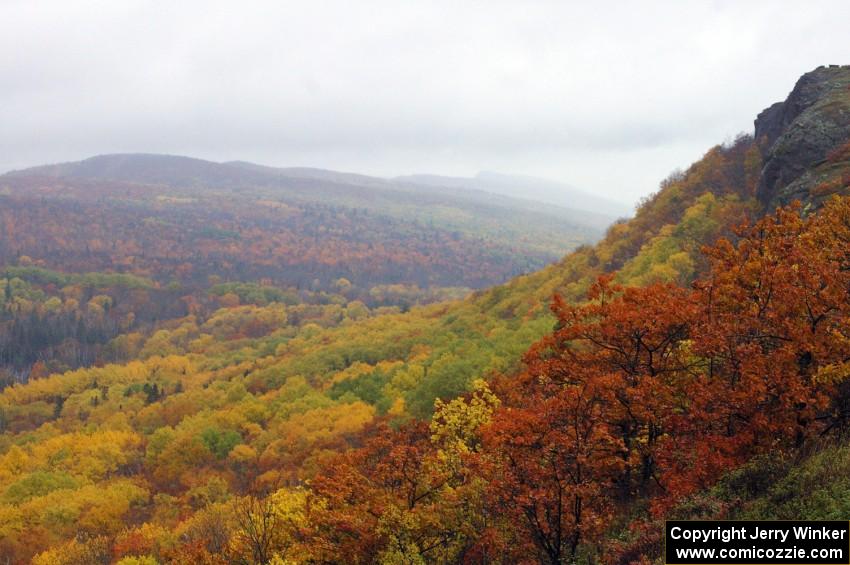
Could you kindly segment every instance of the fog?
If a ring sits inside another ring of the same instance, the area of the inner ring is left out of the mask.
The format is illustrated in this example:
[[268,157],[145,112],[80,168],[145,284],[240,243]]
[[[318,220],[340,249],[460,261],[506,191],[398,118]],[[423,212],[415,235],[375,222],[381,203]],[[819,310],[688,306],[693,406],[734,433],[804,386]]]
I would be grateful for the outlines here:
[[686,166],[713,145],[750,130],[757,112],[786,96],[800,75],[822,64],[850,63],[850,2],[556,2],[166,2],[4,1],[0,7],[0,171],[115,152],[173,153],[217,160],[243,159],[277,166],[310,166],[388,176],[418,173],[469,175],[488,170],[550,178],[629,203],[650,192],[674,168]]

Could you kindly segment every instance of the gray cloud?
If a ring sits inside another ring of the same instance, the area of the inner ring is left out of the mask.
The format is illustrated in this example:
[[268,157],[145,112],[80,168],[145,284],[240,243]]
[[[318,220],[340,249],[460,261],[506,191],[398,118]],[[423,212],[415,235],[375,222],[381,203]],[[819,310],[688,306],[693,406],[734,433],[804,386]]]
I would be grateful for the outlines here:
[[839,1],[808,2],[559,2],[244,2],[42,1],[8,0],[0,5],[0,169],[82,158],[96,153],[134,151],[176,153],[215,159],[248,159],[275,165],[307,165],[386,175],[420,172],[471,174],[482,169],[546,176],[630,202],[652,190],[671,169],[688,165],[710,146],[749,129],[756,112],[785,96],[799,75],[821,64],[845,63],[850,50],[850,3]]

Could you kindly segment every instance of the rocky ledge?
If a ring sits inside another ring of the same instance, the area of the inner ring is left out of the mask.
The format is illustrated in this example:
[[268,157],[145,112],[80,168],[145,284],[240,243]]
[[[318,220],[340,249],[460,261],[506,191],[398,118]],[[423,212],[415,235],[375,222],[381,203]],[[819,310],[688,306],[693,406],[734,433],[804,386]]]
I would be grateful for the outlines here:
[[[759,114],[755,122],[755,138],[762,151],[763,167],[757,194],[760,201],[768,208],[786,204],[796,199],[815,206],[830,193],[850,191],[841,178],[836,179],[836,165],[841,165],[842,148],[850,142],[850,65],[831,65],[820,67],[802,76],[786,100],[773,105]],[[843,163],[843,171],[849,163]]]

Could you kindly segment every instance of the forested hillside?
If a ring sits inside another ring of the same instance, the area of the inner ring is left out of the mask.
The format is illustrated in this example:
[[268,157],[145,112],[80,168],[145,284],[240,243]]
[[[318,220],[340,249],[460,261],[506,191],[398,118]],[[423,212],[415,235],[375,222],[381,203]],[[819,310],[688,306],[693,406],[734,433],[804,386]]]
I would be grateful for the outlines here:
[[[444,246],[444,238],[465,243],[477,267],[484,267],[484,259],[505,263],[495,277],[516,274],[564,254],[564,248],[595,239],[615,217],[606,213],[543,204],[481,191],[438,185],[432,186],[315,169],[273,168],[242,162],[220,163],[167,155],[101,155],[79,162],[45,166],[8,173],[0,179],[0,189],[9,196],[19,196],[70,199],[88,205],[105,206],[104,213],[115,205],[119,214],[126,206],[136,213],[146,209],[153,215],[179,216],[210,212],[204,222],[225,232],[247,230],[254,222],[294,238],[303,247],[286,250],[308,252],[302,261],[308,262],[314,249],[300,239],[309,237],[315,247],[342,245],[339,240],[348,240],[348,246],[338,250],[339,260],[348,266],[360,257],[349,257],[365,244],[393,246],[414,254],[425,253],[452,258],[452,246]],[[459,276],[474,286],[497,282],[493,274],[485,272],[476,278],[468,273]],[[394,274],[396,278],[440,276],[443,272],[433,268],[426,272]],[[380,248],[369,256],[389,262],[400,259],[382,254]]]
[[206,321],[219,306],[283,304],[288,306],[333,305],[341,312],[351,305],[355,311],[391,307],[404,311],[414,305],[461,297],[478,288],[486,287],[553,262],[576,245],[597,239],[610,218],[479,192],[401,184],[371,177],[305,169],[276,169],[243,163],[222,164],[190,158],[150,155],[114,155],[9,173],[0,179],[0,381],[25,380],[32,369],[38,374],[135,358],[142,335],[156,330],[157,324],[191,315]]
[[[78,324],[105,348],[75,365],[63,359],[62,340],[29,375],[29,382],[7,386],[0,395],[0,556],[14,563],[533,563],[658,561],[663,517],[846,517],[846,482],[824,483],[824,466],[847,467],[847,365],[850,354],[850,175],[850,67],[825,67],[803,76],[787,101],[760,116],[754,133],[710,149],[698,162],[665,180],[630,220],[615,223],[598,243],[581,247],[551,265],[457,300],[398,308],[375,271],[385,264],[414,277],[403,282],[426,286],[436,271],[410,259],[406,251],[432,243],[433,254],[460,269],[475,252],[423,226],[403,249],[375,256],[367,243],[343,281],[338,271],[322,271],[319,285],[260,282],[303,268],[284,259],[328,250],[326,220],[310,228],[309,204],[299,204],[297,235],[310,234],[298,253],[263,262],[286,242],[270,240],[274,220],[253,196],[180,186],[167,176],[150,176],[148,182],[172,182],[164,193],[143,185],[80,178],[60,170],[0,179],[8,189],[4,202],[42,222],[40,235],[6,214],[4,253],[16,259],[4,272],[5,327],[40,328]],[[131,220],[123,211],[139,210],[153,224],[142,242],[121,234]],[[199,214],[209,193],[226,200],[234,218]],[[343,224],[370,241],[369,213]],[[800,493],[830,491],[831,507],[804,502]],[[175,301],[185,305],[177,315],[156,310]],[[87,230],[103,222],[110,226],[94,239]],[[76,369],[50,370],[56,359]],[[192,284],[204,289],[204,295],[185,292]]]

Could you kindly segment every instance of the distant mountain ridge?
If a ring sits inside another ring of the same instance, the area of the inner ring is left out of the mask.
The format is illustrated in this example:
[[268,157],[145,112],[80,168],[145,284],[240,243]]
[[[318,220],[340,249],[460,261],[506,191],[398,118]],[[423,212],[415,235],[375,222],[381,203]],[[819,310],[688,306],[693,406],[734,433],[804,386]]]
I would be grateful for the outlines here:
[[486,191],[514,198],[525,198],[572,209],[582,210],[616,217],[631,216],[633,212],[626,204],[585,192],[568,184],[524,175],[510,175],[487,171],[481,171],[474,177],[454,177],[426,174],[419,174],[397,177],[396,180],[431,186],[439,186]]
[[280,177],[320,180],[344,184],[349,184],[361,186],[371,186],[385,188],[392,184],[386,179],[356,173],[342,172],[332,170],[310,167],[274,167],[241,160],[239,161],[230,161],[222,164],[237,167],[246,170],[276,175]]
[[[551,202],[528,195],[517,194],[512,196],[508,193],[477,186],[467,182],[468,178],[456,177],[445,177],[437,175],[421,175],[422,182],[416,181],[419,176],[387,178],[369,176],[361,174],[306,167],[271,167],[244,161],[232,161],[224,164],[241,167],[253,171],[260,171],[276,175],[280,178],[318,180],[354,186],[418,193],[424,190],[428,193],[495,205],[508,207],[517,206],[525,209],[550,215],[552,214],[595,227],[606,227],[617,218],[630,215],[628,208],[623,205],[607,202],[599,210],[581,209]],[[486,175],[519,179],[532,177],[510,177],[493,173],[479,173],[479,176]],[[580,212],[580,216],[576,216],[575,212]]]
[[58,178],[91,179],[175,186],[196,186],[202,183],[214,187],[244,184],[266,184],[267,176],[261,172],[200,159],[181,156],[137,153],[139,154],[108,154],[91,157],[80,161],[45,165],[9,172],[4,176],[41,176]]
[[[173,223],[202,232],[215,222],[223,237],[238,232],[246,222],[252,222],[267,238],[285,242],[281,248],[267,247],[261,255],[269,258],[286,248],[285,260],[305,262],[288,274],[275,272],[288,284],[306,285],[345,256],[348,262],[333,273],[363,284],[373,284],[377,274],[360,272],[366,258],[384,257],[387,266],[397,259],[406,265],[393,267],[379,282],[481,288],[548,264],[578,246],[598,240],[615,217],[477,190],[420,184],[312,168],[277,168],[241,161],[222,163],[188,157],[150,154],[115,154],[97,156],[77,162],[41,166],[0,175],[0,197],[10,197],[9,206],[21,206],[36,215],[45,207],[34,207],[33,200],[42,196],[57,199],[58,215],[71,213],[62,206],[86,206],[94,212],[109,209],[109,216],[132,222],[143,212],[158,222],[170,217]],[[121,229],[110,224],[111,234]],[[359,262],[352,257],[362,253]]]
[[[521,193],[522,184],[539,186],[568,187],[550,181],[482,172],[474,179],[421,175],[388,179],[360,174],[305,167],[273,167],[245,161],[216,162],[190,157],[160,154],[133,153],[98,155],[80,161],[45,165],[8,172],[0,178],[36,177],[114,181],[193,189],[199,188],[228,189],[253,188],[280,189],[302,197],[349,198],[348,205],[368,203],[376,198],[394,200],[414,198],[421,204],[430,204],[447,199],[461,203],[463,207],[476,206],[496,207],[500,209],[521,209],[553,217],[600,232],[617,218],[628,214],[627,207],[571,189],[578,197],[565,196],[563,205]],[[573,201],[581,206],[565,205]]]

